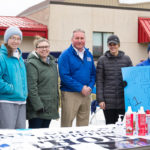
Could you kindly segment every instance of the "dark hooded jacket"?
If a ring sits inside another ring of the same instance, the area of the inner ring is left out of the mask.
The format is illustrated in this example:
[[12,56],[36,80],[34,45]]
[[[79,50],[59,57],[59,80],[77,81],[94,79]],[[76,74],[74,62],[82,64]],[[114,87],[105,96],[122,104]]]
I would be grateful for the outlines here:
[[110,52],[111,51],[107,51],[104,55],[105,56],[101,56],[98,61],[96,71],[96,94],[98,102],[105,102],[106,106],[106,109],[125,109],[124,100],[124,92],[123,81],[122,77],[121,68],[124,67],[132,66],[132,63],[129,57],[130,56],[125,55],[124,52],[120,51],[119,52],[117,56],[113,56]]
[[[33,53],[30,53],[27,59],[27,64],[26,62],[27,69],[27,73],[28,91],[29,93],[27,101],[27,119],[37,118],[44,119],[54,119],[58,118],[58,97],[59,99],[58,92],[58,80],[57,65],[56,65],[54,57],[50,55],[48,56],[49,60],[49,63],[47,63],[41,60],[39,56],[36,52],[31,52]],[[43,112],[39,111],[39,110],[43,109]]]

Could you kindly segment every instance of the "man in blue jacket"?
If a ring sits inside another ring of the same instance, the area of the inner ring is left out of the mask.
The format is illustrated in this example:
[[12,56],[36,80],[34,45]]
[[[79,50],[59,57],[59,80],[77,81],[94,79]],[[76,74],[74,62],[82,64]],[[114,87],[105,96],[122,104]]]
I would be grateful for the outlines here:
[[74,119],[76,116],[76,126],[88,126],[89,120],[90,106],[91,100],[90,95],[95,83],[95,78],[96,72],[92,54],[91,54],[87,48],[85,48],[85,33],[82,29],[78,29],[73,31],[72,42],[71,46],[62,53],[59,58],[58,62],[59,70],[61,81],[61,103],[62,107],[61,118],[61,126],[64,127],[71,127]]
[[147,49],[148,55],[148,56],[147,60],[143,61],[135,66],[149,66],[150,64],[150,44],[149,44]]

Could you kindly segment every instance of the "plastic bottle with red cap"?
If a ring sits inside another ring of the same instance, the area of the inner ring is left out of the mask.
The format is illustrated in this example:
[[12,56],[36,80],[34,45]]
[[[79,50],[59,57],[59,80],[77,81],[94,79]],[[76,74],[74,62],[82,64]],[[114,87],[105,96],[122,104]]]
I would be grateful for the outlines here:
[[138,114],[138,130],[139,128],[138,135],[141,136],[145,136],[146,134],[146,112],[145,114],[143,106],[141,106],[139,111]]
[[147,135],[150,135],[150,110],[146,110],[146,128],[147,130],[146,131]]
[[133,135],[133,113],[131,107],[132,106],[129,106],[125,116],[126,118],[126,135]]

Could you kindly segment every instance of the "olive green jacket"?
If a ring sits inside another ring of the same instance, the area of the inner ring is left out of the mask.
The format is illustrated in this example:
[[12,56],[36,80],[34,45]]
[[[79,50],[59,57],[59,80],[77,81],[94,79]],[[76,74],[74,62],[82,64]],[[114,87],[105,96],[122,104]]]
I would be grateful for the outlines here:
[[[38,54],[34,51],[30,53],[27,59],[26,65],[27,69],[27,74],[28,90],[27,109],[27,119],[37,118],[44,119],[56,119],[59,117],[58,112],[59,99],[58,90],[58,78],[57,65],[56,65],[54,57],[50,55],[49,54],[47,63],[41,60]],[[37,112],[42,109],[44,111]]]

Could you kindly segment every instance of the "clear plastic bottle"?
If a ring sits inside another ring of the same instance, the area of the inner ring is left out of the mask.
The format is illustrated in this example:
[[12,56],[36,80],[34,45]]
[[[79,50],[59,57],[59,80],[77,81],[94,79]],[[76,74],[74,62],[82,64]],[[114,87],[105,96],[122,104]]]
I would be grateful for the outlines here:
[[118,121],[115,123],[115,134],[118,136],[123,136],[124,134],[124,132],[123,121],[121,120],[121,116],[123,116],[123,115],[119,115]]

